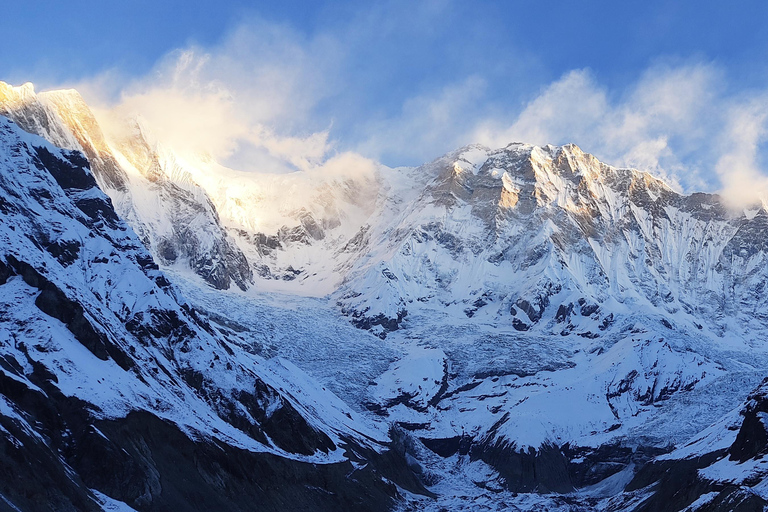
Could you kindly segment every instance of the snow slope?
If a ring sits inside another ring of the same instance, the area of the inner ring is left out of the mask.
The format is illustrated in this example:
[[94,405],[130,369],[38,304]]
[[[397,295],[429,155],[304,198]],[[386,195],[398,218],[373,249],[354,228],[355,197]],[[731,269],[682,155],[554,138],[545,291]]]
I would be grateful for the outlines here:
[[[346,389],[345,398],[355,400],[384,421],[399,425],[426,448],[418,452],[441,494],[436,507],[472,509],[475,498],[486,500],[488,488],[566,492],[567,499],[487,498],[495,506],[567,508],[574,499],[583,506],[617,510],[639,506],[649,494],[619,493],[654,453],[682,443],[729,412],[766,374],[764,295],[758,292],[765,281],[764,210],[759,206],[749,213],[728,211],[715,195],[680,196],[646,173],[608,167],[573,146],[539,148],[518,144],[492,151],[478,146],[463,149],[418,169],[380,169],[382,184],[396,177],[419,191],[395,207],[393,197],[379,201],[343,270],[344,282],[330,297],[356,325],[382,337],[382,346],[395,350],[396,359],[361,391],[358,384],[370,380],[369,361],[381,362],[380,348],[359,362],[361,373],[352,385],[348,359],[335,360],[342,348],[329,342],[311,352],[314,363],[295,353],[292,357],[329,386]],[[193,301],[225,317],[233,300],[209,291],[217,300],[202,299],[192,283],[184,286]],[[275,352],[289,352],[297,337],[282,341],[272,337]],[[311,322],[317,331],[326,331],[339,320]],[[245,302],[263,300],[249,291],[236,300]],[[448,458],[435,462],[424,450],[432,449]],[[293,293],[302,294],[302,280],[291,281]],[[460,439],[467,439],[468,453],[460,455]]]

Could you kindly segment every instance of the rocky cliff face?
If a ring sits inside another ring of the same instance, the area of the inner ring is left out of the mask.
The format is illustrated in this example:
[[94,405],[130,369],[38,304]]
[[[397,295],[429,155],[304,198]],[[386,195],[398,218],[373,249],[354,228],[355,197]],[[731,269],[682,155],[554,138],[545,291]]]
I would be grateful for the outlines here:
[[641,310],[656,313],[660,319],[687,329],[706,329],[718,336],[750,324],[765,325],[765,310],[766,254],[763,242],[768,215],[760,204],[739,212],[728,211],[717,196],[704,194],[680,195],[646,173],[607,166],[574,146],[544,148],[515,144],[496,151],[471,146],[420,168],[419,173],[431,178],[421,196],[408,207],[408,211],[384,232],[392,257],[354,269],[346,280],[341,301],[353,315],[367,310],[366,317],[384,316],[384,326],[399,324],[408,312],[432,304],[459,305],[468,317],[478,315],[514,326],[517,330],[592,335],[605,330],[620,314]]
[[[641,308],[690,326],[701,325],[719,336],[732,329],[766,321],[762,290],[765,248],[762,243],[768,218],[761,204],[738,211],[728,211],[717,196],[705,194],[679,195],[648,174],[607,166],[574,146],[540,148],[517,143],[498,150],[471,145],[416,169],[371,168],[360,161],[345,162],[353,170],[321,170],[286,176],[236,172],[209,161],[184,159],[155,142],[140,120],[126,120],[120,134],[107,138],[81,97],[73,90],[35,94],[30,84],[16,88],[1,84],[0,110],[29,132],[42,135],[57,146],[84,151],[99,184],[112,198],[119,215],[127,220],[161,264],[189,266],[216,288],[226,289],[232,282],[244,290],[255,279],[269,289],[269,282],[281,281],[280,289],[301,294],[336,294],[336,299],[359,326],[389,331],[422,304],[460,304],[467,314],[507,321],[519,330],[569,331],[588,335],[615,311]],[[580,318],[597,314],[601,323],[587,326]]]
[[765,422],[768,411],[768,378],[747,396],[746,402],[684,446],[655,460],[641,469],[626,487],[626,495],[643,496],[636,511],[666,511],[689,510],[693,512],[738,511],[763,511],[768,505],[764,490],[768,476],[768,467],[764,458],[768,450],[768,427]]
[[[371,388],[371,411],[410,428],[424,443],[450,457],[459,456],[457,438],[465,439],[469,460],[493,467],[500,477],[480,479],[484,485],[516,492],[570,492],[575,488],[616,485],[670,444],[682,443],[722,415],[764,375],[766,252],[764,247],[766,212],[762,204],[730,212],[714,194],[679,195],[649,174],[607,166],[574,146],[540,148],[514,143],[498,151],[476,146],[461,149],[419,169],[427,179],[422,195],[408,206],[374,246],[388,245],[382,257],[352,270],[337,296],[340,306],[360,325],[409,347],[408,355],[390,367]],[[632,509],[637,503],[622,502],[616,509]],[[406,377],[421,374],[423,381]]]

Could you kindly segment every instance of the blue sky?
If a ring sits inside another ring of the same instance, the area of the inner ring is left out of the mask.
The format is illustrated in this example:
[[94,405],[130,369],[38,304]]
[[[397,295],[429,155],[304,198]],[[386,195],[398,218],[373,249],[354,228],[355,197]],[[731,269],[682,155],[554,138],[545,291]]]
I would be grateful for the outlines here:
[[[768,82],[768,2],[571,2],[407,1],[361,2],[144,1],[118,2],[29,0],[4,4],[0,27],[5,43],[0,46],[0,79],[13,83],[33,81],[39,89],[75,85],[93,105],[137,112],[158,123],[158,131],[179,143],[200,144],[230,164],[242,167],[303,166],[325,158],[329,152],[355,151],[390,165],[416,165],[471,141],[502,146],[513,139],[540,144],[574,142],[612,164],[638,166],[662,175],[677,188],[716,190],[764,178]],[[180,117],[178,129],[167,117]],[[200,110],[195,120],[188,110]]]

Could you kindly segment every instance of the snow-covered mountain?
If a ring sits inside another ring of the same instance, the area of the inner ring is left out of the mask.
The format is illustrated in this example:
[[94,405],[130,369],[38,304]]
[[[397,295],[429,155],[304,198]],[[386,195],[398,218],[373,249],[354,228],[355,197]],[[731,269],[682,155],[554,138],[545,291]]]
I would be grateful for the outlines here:
[[[91,184],[86,188],[107,206],[82,206],[78,187],[68,182],[39,199],[36,185],[12,176],[25,165],[41,176],[89,174],[77,153],[61,152],[5,123],[8,162],[3,172],[15,180],[3,202],[19,208],[7,211],[8,241],[8,283],[26,284],[29,305],[8,291],[8,340],[46,331],[17,323],[31,311],[46,321],[45,287],[36,289],[23,278],[24,260],[107,333],[103,365],[121,359],[116,347],[124,347],[127,376],[106,386],[68,384],[77,371],[106,378],[63,348],[48,347],[39,358],[59,381],[62,394],[95,406],[90,416],[122,426],[139,410],[159,418],[195,446],[200,436],[210,443],[272,455],[283,464],[311,461],[323,470],[314,475],[295,469],[293,481],[338,494],[323,504],[386,496],[377,506],[419,510],[686,510],[761,510],[767,499],[760,462],[767,434],[760,410],[768,366],[766,301],[768,212],[760,203],[734,211],[713,194],[681,195],[648,173],[610,167],[573,145],[538,147],[515,143],[497,150],[470,145],[417,168],[390,168],[341,153],[316,169],[281,175],[227,169],[209,158],[179,154],[157,142],[140,119],[125,120],[123,129],[106,133],[75,91],[40,93],[0,84],[0,112],[59,147],[82,151],[118,215]],[[86,495],[107,500],[95,491],[144,509],[166,501],[167,495],[150,493],[157,501],[127,500],[112,487],[84,482]],[[325,475],[346,464],[365,472],[345,494],[335,489],[344,482]],[[37,341],[24,341],[22,354],[16,341],[6,344],[14,360],[24,361]],[[30,366],[19,379],[48,393]],[[71,222],[82,214],[100,216],[101,223]],[[11,412],[28,409],[13,394]],[[54,156],[49,166],[37,146]],[[281,438],[285,424],[297,430]],[[293,412],[277,413],[277,402]]]
[[252,281],[252,272],[242,253],[227,235],[205,191],[188,178],[176,161],[174,155],[152,140],[138,120],[127,121],[119,136],[109,140],[81,96],[72,89],[36,94],[31,83],[16,88],[0,81],[0,114],[7,116],[28,132],[40,135],[59,147],[81,151],[88,159],[98,184],[111,198],[119,215],[129,223],[158,261],[168,265],[177,263],[189,267],[214,287],[227,289],[232,283],[243,289]]
[[263,510],[356,508],[370,510],[387,509],[399,494],[394,482],[419,493],[420,484],[399,452],[391,450],[386,430],[364,419],[287,360],[261,358],[247,339],[196,311],[167,279],[132,230],[116,214],[109,199],[99,189],[82,153],[58,149],[0,116],[0,381],[0,495],[5,508],[16,510],[72,510],[121,509],[250,510],[255,502]]
[[717,196],[702,194],[681,196],[647,173],[609,167],[574,146],[540,148],[516,143],[495,152],[481,147],[463,148],[417,170],[430,178],[421,194],[383,233],[375,245],[387,244],[387,251],[354,269],[343,287],[356,297],[344,303],[393,320],[426,303],[451,308],[470,316],[512,325],[519,331],[591,335],[608,329],[617,316],[643,311],[659,315],[660,320],[720,337],[737,331],[749,338],[756,327],[765,326],[766,295],[760,293],[766,279],[765,238],[768,216],[761,204],[740,212],[728,212]]

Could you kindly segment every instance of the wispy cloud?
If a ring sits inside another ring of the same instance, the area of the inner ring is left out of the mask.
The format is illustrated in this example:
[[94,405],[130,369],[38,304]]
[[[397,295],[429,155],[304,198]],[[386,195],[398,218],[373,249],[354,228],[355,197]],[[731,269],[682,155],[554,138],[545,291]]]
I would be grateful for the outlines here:
[[312,110],[334,87],[333,81],[325,78],[336,67],[338,52],[329,38],[306,39],[287,27],[255,21],[236,29],[222,44],[212,48],[191,47],[172,52],[159,62],[151,74],[125,83],[115,98],[99,92],[114,85],[120,77],[110,74],[100,76],[83,84],[84,91],[98,103],[97,113],[103,118],[120,119],[141,116],[156,138],[181,153],[205,154],[224,163],[246,170],[281,172],[303,169],[319,164],[331,148],[327,127],[318,130],[311,115]]
[[577,143],[584,149],[613,164],[637,167],[660,175],[677,188],[696,189],[706,185],[706,177],[691,168],[700,165],[704,153],[710,153],[707,138],[716,135],[728,99],[719,97],[721,78],[717,68],[708,64],[695,64],[676,67],[659,66],[648,69],[627,91],[616,93],[599,84],[589,70],[573,70],[548,86],[528,104],[511,124],[497,118],[486,120],[480,123],[473,137],[495,148],[514,141],[542,144]]
[[478,76],[471,76],[456,83],[448,84],[435,93],[416,96],[407,99],[397,113],[392,117],[371,121],[362,121],[366,136],[356,146],[356,150],[376,158],[384,157],[389,160],[424,161],[461,146],[467,144],[467,129],[474,121],[474,116],[469,115],[472,111],[485,96],[486,83],[484,79]]
[[573,142],[611,164],[634,167],[655,173],[680,191],[722,191],[732,199],[752,199],[767,191],[765,172],[760,166],[760,157],[766,150],[760,145],[765,142],[768,94],[762,91],[733,94],[728,92],[727,82],[720,68],[710,63],[696,63],[676,66],[660,65],[649,68],[625,91],[612,91],[598,82],[588,70],[573,70],[548,86],[524,107],[511,123],[497,117],[482,120],[467,138],[498,148],[516,140],[536,144],[561,144]]
[[724,197],[735,206],[761,201],[768,205],[768,178],[764,169],[765,160],[761,159],[761,148],[768,140],[768,94],[763,94],[729,110],[723,136],[720,143],[720,156],[715,165],[715,170],[720,178]]
[[[122,116],[141,114],[159,139],[181,152],[203,152],[237,169],[282,172],[317,168],[337,153],[352,152],[393,165],[424,162],[462,145],[477,142],[500,148],[515,140],[543,145],[574,142],[608,163],[651,171],[682,192],[723,190],[732,199],[754,197],[754,190],[767,190],[764,165],[767,91],[735,92],[722,68],[713,62],[693,61],[652,65],[620,89],[608,87],[588,69],[573,69],[524,98],[511,82],[528,80],[526,56],[508,70],[509,96],[499,84],[493,70],[475,66],[433,83],[423,77],[416,84],[408,82],[409,76],[393,77],[400,69],[397,54],[377,55],[376,47],[397,39],[398,31],[433,27],[446,13],[444,2],[431,2],[400,23],[384,8],[357,15],[348,23],[306,35],[290,27],[254,19],[243,23],[218,45],[207,48],[193,46],[170,53],[149,76],[127,81],[111,73],[82,84],[94,99],[101,90],[105,109]],[[395,87],[399,90],[376,103],[376,87]],[[118,90],[120,94],[103,94],[104,90]]]

